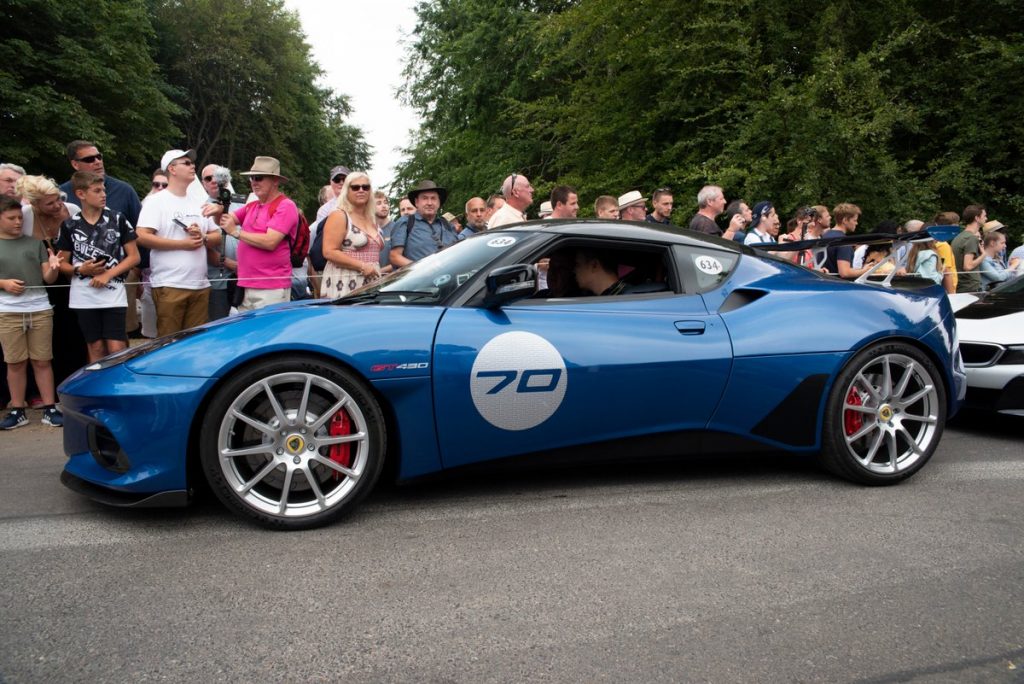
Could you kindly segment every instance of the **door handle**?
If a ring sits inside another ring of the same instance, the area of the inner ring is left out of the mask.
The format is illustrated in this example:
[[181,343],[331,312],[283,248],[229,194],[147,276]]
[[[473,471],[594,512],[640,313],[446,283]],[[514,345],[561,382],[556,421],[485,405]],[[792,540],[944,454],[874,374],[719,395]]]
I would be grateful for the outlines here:
[[676,321],[675,324],[676,329],[683,335],[700,335],[704,333],[706,328],[706,325],[704,321]]

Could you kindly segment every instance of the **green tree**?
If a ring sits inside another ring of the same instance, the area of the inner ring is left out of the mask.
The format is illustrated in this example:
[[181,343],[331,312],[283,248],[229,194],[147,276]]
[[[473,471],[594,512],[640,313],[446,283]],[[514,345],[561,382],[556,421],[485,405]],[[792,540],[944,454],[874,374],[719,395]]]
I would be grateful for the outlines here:
[[180,136],[171,119],[179,111],[169,99],[149,46],[155,33],[142,0],[6,0],[0,7],[0,20],[4,26],[0,45],[0,158],[62,180],[71,173],[65,155],[65,145],[76,138],[94,140],[103,150],[108,171],[140,188],[148,186],[148,171],[156,166],[166,141]]
[[983,201],[1003,222],[1020,224],[1024,216],[1021,107],[1024,90],[1024,6],[1013,0],[930,3],[923,0],[812,1],[808,0],[631,0],[583,0],[543,3],[517,2],[496,7],[481,0],[435,0],[418,4],[419,22],[407,67],[410,97],[425,121],[401,171],[408,181],[427,174],[446,181],[462,196],[492,188],[509,170],[527,171],[540,191],[559,181],[576,185],[585,198],[667,185],[677,190],[677,224],[690,216],[696,191],[705,183],[723,184],[730,196],[774,200],[783,216],[802,204],[853,201],[865,208],[865,226],[886,218],[930,217],[937,211]]
[[158,36],[158,58],[184,114],[179,119],[185,137],[181,144],[196,147],[200,164],[215,162],[237,171],[248,169],[256,155],[272,155],[281,161],[283,173],[291,179],[287,192],[308,209],[315,206],[316,195],[329,169],[341,161],[354,168],[369,166],[370,149],[359,130],[345,122],[351,111],[348,98],[318,84],[323,72],[312,59],[297,16],[285,9],[282,0],[239,0],[228,3],[217,0],[150,0]]
[[419,113],[422,125],[405,151],[408,159],[397,167],[394,185],[401,190],[422,178],[432,178],[449,189],[452,207],[474,195],[498,191],[505,176],[514,171],[542,175],[547,151],[546,141],[520,132],[514,108],[520,102],[534,100],[549,84],[533,73],[541,59],[537,37],[544,20],[573,4],[567,0],[517,0],[500,4],[483,0],[438,0],[419,2],[416,8],[418,19],[405,70],[407,82],[403,100]]

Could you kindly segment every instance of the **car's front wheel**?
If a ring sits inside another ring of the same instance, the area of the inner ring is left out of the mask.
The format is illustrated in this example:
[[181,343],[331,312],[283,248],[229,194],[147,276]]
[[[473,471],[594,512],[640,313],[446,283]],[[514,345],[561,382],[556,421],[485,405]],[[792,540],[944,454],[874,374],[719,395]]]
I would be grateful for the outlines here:
[[875,345],[858,353],[837,377],[826,408],[822,446],[822,461],[826,468],[847,479],[866,484],[891,484],[904,480],[922,467],[933,454],[941,438],[946,415],[946,396],[944,384],[934,363],[918,349],[905,343],[893,342]]
[[215,494],[231,509],[266,526],[291,529],[310,528],[331,522],[348,512],[371,490],[381,471],[385,450],[385,424],[379,405],[367,387],[354,374],[316,359],[283,360],[275,357],[243,370],[220,388],[211,403],[202,425],[201,458],[206,477]]

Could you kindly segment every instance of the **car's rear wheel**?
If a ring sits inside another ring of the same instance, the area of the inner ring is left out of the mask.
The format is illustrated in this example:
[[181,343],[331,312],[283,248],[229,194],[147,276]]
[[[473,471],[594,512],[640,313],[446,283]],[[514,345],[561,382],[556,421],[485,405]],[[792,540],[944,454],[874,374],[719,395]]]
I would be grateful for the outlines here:
[[205,475],[213,491],[229,508],[268,527],[295,529],[308,528],[326,524],[351,511],[373,486],[381,471],[385,450],[386,431],[380,407],[367,387],[352,373],[315,359],[273,359],[248,367],[221,387],[212,401],[202,425],[201,458]]
[[944,384],[933,362],[919,350],[907,344],[894,342],[875,345],[857,354],[838,376],[831,392],[826,410],[822,443],[822,461],[826,468],[847,479],[864,484],[891,484],[904,480],[922,467],[933,454],[941,438],[946,415],[946,398]]

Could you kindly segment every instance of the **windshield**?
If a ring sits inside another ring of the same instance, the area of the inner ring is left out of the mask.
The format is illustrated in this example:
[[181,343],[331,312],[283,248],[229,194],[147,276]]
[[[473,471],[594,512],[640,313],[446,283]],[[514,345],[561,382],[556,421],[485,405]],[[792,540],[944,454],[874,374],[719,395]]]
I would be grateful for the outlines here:
[[357,290],[340,299],[340,303],[375,301],[392,303],[396,301],[413,304],[434,304],[448,297],[480,271],[525,239],[533,237],[532,233],[501,231],[492,233],[486,232],[459,242],[443,250],[384,277],[379,281]]

